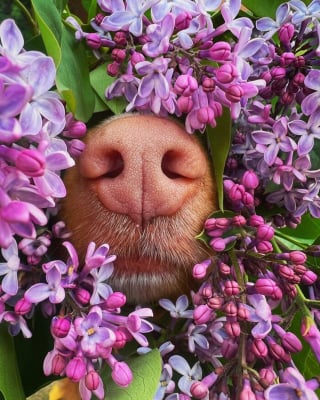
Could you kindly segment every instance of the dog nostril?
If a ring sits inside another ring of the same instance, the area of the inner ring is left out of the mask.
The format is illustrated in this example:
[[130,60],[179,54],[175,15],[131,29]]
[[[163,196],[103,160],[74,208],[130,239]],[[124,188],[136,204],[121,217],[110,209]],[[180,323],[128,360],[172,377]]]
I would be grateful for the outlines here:
[[107,154],[107,170],[104,174],[104,177],[113,179],[114,178],[118,177],[123,172],[124,168],[124,161],[122,156],[120,152],[116,151],[113,151]]
[[176,179],[184,177],[182,170],[183,166],[181,164],[181,156],[179,159],[179,154],[175,151],[174,150],[170,150],[165,153],[162,159],[161,164],[161,169],[164,175],[168,177],[170,179]]

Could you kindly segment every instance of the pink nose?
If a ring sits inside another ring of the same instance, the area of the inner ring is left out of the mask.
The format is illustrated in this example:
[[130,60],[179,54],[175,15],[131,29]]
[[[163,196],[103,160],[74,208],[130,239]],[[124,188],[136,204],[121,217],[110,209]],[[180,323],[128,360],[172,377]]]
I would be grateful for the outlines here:
[[80,172],[83,177],[88,179],[91,187],[105,208],[114,212],[130,216],[136,224],[141,225],[156,216],[170,216],[176,213],[188,201],[192,202],[194,195],[200,190],[208,176],[209,172],[207,157],[196,137],[189,135],[184,131],[183,126],[172,120],[146,115],[129,115],[104,122],[88,134],[86,148],[80,159]]

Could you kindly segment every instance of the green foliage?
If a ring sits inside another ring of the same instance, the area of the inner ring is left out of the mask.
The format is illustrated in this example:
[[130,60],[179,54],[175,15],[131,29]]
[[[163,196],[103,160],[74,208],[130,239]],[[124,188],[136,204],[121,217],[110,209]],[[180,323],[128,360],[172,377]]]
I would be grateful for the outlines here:
[[[279,5],[285,2],[282,0],[270,0],[266,1],[248,0],[242,0],[242,4],[251,11],[254,16],[258,18],[263,17],[269,17],[273,19],[275,19],[276,11]],[[311,0],[305,0],[304,2],[305,4],[309,4]]]
[[145,355],[137,356],[128,361],[128,363],[133,373],[133,382],[126,388],[121,388],[112,381],[109,369],[105,375],[104,380],[106,391],[105,400],[133,400],[137,399],[142,400],[149,400],[153,398],[159,384],[161,372],[161,357],[158,350],[156,348]]
[[229,109],[223,109],[223,115],[217,121],[217,127],[215,128],[208,126],[206,130],[210,151],[214,168],[215,179],[217,188],[219,209],[223,211],[223,174],[226,160],[228,156],[229,151],[231,142],[231,118]]
[[15,350],[13,340],[13,338],[9,335],[6,324],[0,324],[0,372],[1,370],[0,379],[0,396],[5,400],[24,400],[25,398],[24,392],[22,386],[19,369],[17,364]]

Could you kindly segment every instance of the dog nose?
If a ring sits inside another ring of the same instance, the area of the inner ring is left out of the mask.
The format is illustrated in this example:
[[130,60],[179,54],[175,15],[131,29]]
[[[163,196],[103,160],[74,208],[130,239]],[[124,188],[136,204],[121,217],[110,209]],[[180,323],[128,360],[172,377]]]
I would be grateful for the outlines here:
[[105,208],[116,213],[128,215],[138,225],[142,225],[157,216],[171,216],[179,212],[180,208],[188,201],[192,202],[195,194],[204,184],[204,180],[208,175],[209,164],[204,150],[196,137],[186,133],[182,125],[175,121],[150,115],[126,115],[107,120],[92,130],[87,138],[85,149],[79,160],[80,173],[88,181],[91,188]]

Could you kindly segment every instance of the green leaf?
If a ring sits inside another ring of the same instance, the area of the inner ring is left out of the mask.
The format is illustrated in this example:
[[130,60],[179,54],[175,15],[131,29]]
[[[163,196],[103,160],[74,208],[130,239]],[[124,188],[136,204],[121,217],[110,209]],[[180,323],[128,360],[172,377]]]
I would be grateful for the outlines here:
[[305,214],[302,218],[300,223],[295,229],[287,228],[279,229],[278,231],[280,235],[282,234],[287,236],[288,240],[291,238],[295,241],[301,243],[299,244],[304,244],[309,245],[313,244],[320,234],[320,219],[310,216],[310,214]]
[[206,130],[208,140],[213,164],[217,190],[218,196],[218,201],[219,207],[223,212],[223,176],[225,165],[228,155],[230,149],[231,139],[231,121],[230,110],[224,107],[222,117],[217,120],[217,126],[214,128],[208,126]]
[[74,115],[77,120],[88,121],[94,111],[95,101],[95,95],[90,84],[89,75],[89,68],[87,63],[86,50],[84,46],[81,42],[77,42],[74,37],[74,32],[69,26],[63,26],[61,46],[62,53],[61,62],[57,70],[56,83],[58,90],[67,103],[69,109]]
[[9,335],[6,324],[1,324],[0,327],[0,396],[2,395],[5,400],[25,400],[25,396],[23,390],[16,358],[15,347],[14,349],[13,338]]
[[60,65],[61,55],[61,50],[60,45],[62,33],[62,24],[60,15],[55,5],[52,1],[35,0],[31,0],[37,22],[39,26],[40,32],[46,49],[47,55],[51,56],[54,61],[56,66]]
[[135,357],[128,362],[133,374],[133,382],[126,388],[122,388],[115,384],[111,378],[109,369],[107,376],[104,380],[106,391],[105,400],[149,400],[153,398],[159,384],[160,380],[162,362],[159,350],[155,349],[146,354]]
[[[266,1],[248,0],[243,0],[242,5],[249,9],[256,17],[269,17],[273,19],[275,19],[276,13],[277,8],[285,1],[281,0],[270,0]],[[308,4],[312,1],[310,0],[306,0],[302,2],[306,3],[304,4]]]

